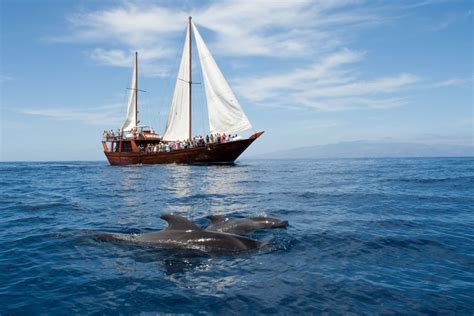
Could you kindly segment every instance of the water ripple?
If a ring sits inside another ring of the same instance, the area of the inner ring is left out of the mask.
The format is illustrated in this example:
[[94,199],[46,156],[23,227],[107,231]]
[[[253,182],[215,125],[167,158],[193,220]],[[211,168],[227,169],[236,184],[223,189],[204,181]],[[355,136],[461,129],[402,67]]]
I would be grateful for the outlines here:
[[[470,158],[411,159],[362,159],[245,161],[234,166],[184,166],[180,165],[112,167],[103,162],[0,163],[0,314],[124,314],[205,313],[233,315],[269,313],[284,314],[472,314],[474,307],[473,291],[474,277],[474,160]],[[164,228],[166,224],[159,217],[164,212],[173,212],[190,218],[203,227],[208,225],[207,214],[220,214],[237,217],[266,215],[286,219],[290,224],[286,230],[256,232],[250,236],[266,242],[260,251],[241,254],[210,254],[103,243],[91,237],[95,231],[131,233],[148,232]]]

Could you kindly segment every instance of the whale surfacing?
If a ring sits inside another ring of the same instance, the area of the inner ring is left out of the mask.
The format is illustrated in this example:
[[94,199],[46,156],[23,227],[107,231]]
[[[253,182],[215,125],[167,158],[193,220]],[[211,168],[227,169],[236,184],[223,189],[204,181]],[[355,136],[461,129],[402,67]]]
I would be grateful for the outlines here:
[[176,248],[181,249],[199,250],[206,252],[234,252],[258,249],[262,246],[262,243],[256,240],[242,236],[232,234],[223,232],[210,231],[201,229],[185,217],[169,214],[163,214],[160,219],[167,221],[168,225],[166,229],[156,232],[140,234],[100,233],[95,235],[98,240],[107,241],[153,246],[170,249]]
[[283,221],[279,219],[275,218],[265,217],[254,217],[238,219],[230,219],[224,216],[220,215],[211,215],[206,217],[211,220],[211,224],[205,229],[208,231],[212,231],[229,233],[238,234],[245,234],[264,229],[273,228],[284,228],[288,226],[288,221]]

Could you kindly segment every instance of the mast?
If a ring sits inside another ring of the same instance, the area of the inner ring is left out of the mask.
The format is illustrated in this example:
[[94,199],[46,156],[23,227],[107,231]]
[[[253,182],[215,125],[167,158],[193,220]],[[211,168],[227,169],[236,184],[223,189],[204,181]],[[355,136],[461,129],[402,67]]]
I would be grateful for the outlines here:
[[133,87],[135,91],[135,105],[134,103],[135,109],[135,127],[138,127],[138,54],[136,51],[135,56],[135,86]]
[[190,15],[188,25],[190,33],[189,34],[189,139],[191,142],[192,136],[192,28],[191,21],[192,17]]

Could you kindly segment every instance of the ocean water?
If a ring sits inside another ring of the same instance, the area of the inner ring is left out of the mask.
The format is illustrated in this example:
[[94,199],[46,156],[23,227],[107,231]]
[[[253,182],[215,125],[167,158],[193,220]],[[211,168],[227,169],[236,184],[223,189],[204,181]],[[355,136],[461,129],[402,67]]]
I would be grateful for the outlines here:
[[[100,314],[215,313],[230,315],[269,313],[292,314],[328,312],[332,314],[447,314],[472,315],[474,311],[474,158],[432,158],[421,159],[259,160],[242,160],[234,166],[192,166],[178,165],[113,167],[104,162],[0,163],[0,314]],[[169,212],[185,215],[204,227],[207,223],[205,216],[211,214],[225,214],[235,217],[265,215],[289,220],[289,228],[254,233],[252,237],[267,241],[267,247],[255,252],[235,254],[203,254],[100,242],[91,237],[93,231],[136,233],[163,229],[166,225],[159,215]]]

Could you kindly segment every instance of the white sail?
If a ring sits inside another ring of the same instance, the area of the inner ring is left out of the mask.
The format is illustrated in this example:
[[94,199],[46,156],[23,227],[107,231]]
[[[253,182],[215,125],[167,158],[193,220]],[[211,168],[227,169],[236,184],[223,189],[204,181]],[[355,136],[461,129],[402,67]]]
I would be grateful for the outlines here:
[[213,133],[235,133],[250,129],[252,127],[234,94],[217,65],[193,22],[192,24],[193,30],[199,55],[205,87],[208,108],[210,131]]
[[189,90],[190,73],[189,70],[189,59],[190,55],[189,48],[189,42],[190,30],[188,26],[186,38],[179,70],[172,100],[171,107],[168,117],[167,125],[163,137],[164,141],[170,141],[185,140],[189,138],[189,97],[190,99]]
[[133,73],[130,92],[128,104],[128,108],[127,115],[126,119],[122,126],[122,131],[131,131],[135,126],[136,128],[137,114],[137,110],[135,106],[135,103],[137,91],[137,84],[136,80],[137,68],[137,60],[135,60],[134,68]]

